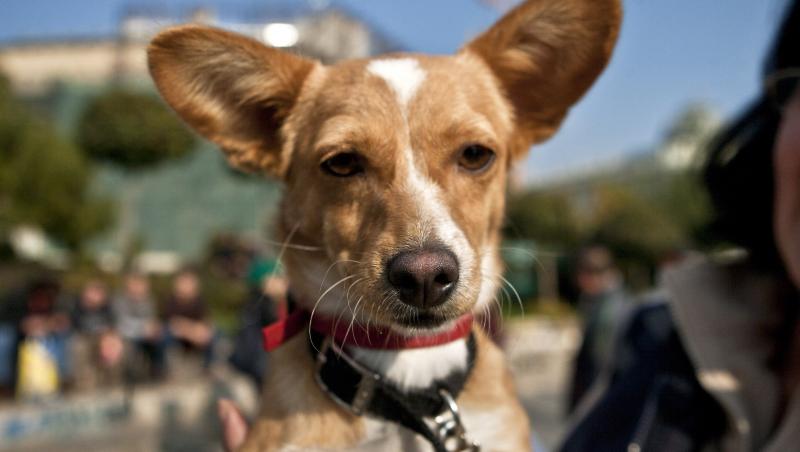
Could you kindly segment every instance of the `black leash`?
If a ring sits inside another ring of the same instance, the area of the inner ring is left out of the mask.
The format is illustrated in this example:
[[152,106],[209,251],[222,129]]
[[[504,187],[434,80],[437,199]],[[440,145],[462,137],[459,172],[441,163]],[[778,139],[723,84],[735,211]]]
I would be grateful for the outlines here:
[[381,376],[356,361],[329,338],[311,330],[309,348],[316,363],[315,376],[320,387],[338,404],[356,415],[369,415],[397,423],[425,437],[433,446],[437,452],[478,451],[480,446],[467,439],[455,400],[462,390],[472,370],[475,361],[476,347],[474,335],[470,334],[467,340],[468,354],[467,369],[453,372],[443,379],[437,380],[429,387],[421,390],[404,391],[387,381]]

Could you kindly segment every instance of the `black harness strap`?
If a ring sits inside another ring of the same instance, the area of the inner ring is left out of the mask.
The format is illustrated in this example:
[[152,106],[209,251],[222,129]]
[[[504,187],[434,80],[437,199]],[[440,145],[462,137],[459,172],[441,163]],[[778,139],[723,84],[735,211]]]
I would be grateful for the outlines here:
[[[357,415],[367,414],[399,424],[425,437],[434,447],[437,452],[448,452],[441,434],[437,434],[436,428],[429,425],[424,419],[434,419],[449,408],[442,391],[444,391],[455,399],[460,394],[473,368],[476,354],[476,347],[474,335],[470,334],[467,341],[468,353],[468,362],[465,370],[453,372],[443,379],[435,380],[430,387],[420,390],[404,391],[354,360],[345,353],[328,338],[314,331],[310,332],[309,349],[317,364],[316,378],[322,389],[331,396],[335,402]],[[453,416],[461,429],[457,411]]]

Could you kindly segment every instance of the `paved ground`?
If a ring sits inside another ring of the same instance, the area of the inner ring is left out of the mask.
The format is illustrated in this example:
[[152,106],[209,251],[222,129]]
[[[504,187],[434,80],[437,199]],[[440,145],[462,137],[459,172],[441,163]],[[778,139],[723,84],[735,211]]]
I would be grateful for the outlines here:
[[[209,378],[201,378],[189,372],[167,384],[139,388],[134,397],[128,398],[120,391],[72,398],[43,407],[0,406],[0,451],[29,452],[55,450],[62,452],[104,451],[113,452],[186,451],[200,452],[220,450],[218,443],[219,434],[213,402],[220,396],[235,397],[250,410],[254,410],[255,396],[247,382],[223,370]],[[535,434],[540,444],[551,450],[559,441],[564,429],[562,407],[570,360],[578,339],[577,328],[571,323],[556,323],[535,319],[507,323],[507,337],[505,345],[523,404],[528,411]],[[16,431],[22,433],[12,440],[2,437],[9,434],[9,425],[16,425]]]
[[564,404],[566,400],[565,390],[571,374],[572,357],[579,343],[579,330],[574,322],[554,322],[533,319],[514,323],[508,326],[508,339],[505,346],[521,399],[530,419],[532,428],[537,439],[547,450],[553,450],[559,443],[566,427],[564,412]]

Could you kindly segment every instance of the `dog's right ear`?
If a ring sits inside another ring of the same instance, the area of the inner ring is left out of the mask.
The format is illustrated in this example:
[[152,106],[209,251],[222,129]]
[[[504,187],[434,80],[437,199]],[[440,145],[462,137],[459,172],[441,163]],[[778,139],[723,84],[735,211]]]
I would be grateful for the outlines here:
[[493,73],[514,110],[517,129],[512,148],[516,158],[525,153],[531,145],[549,138],[557,129],[572,105],[586,92],[603,69],[611,56],[618,33],[621,19],[621,0],[528,0],[520,3],[503,17],[492,27],[468,44],[463,51],[480,57]]
[[164,99],[186,122],[202,135],[220,146],[232,165],[244,170],[283,177],[290,157],[285,154],[282,126],[296,102],[307,76],[318,63],[304,58],[268,47],[256,41],[234,33],[203,26],[189,25],[168,29],[155,37],[148,48],[148,62],[151,75]]

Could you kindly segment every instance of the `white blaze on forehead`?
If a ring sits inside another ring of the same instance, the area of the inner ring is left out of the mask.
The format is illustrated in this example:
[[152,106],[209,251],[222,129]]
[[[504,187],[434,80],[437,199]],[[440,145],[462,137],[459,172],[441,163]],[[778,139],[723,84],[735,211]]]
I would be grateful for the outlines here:
[[367,67],[367,71],[382,78],[392,89],[395,93],[399,103],[402,107],[406,107],[424,80],[426,75],[425,71],[420,66],[418,60],[411,58],[398,58],[396,59],[381,59],[370,62]]

